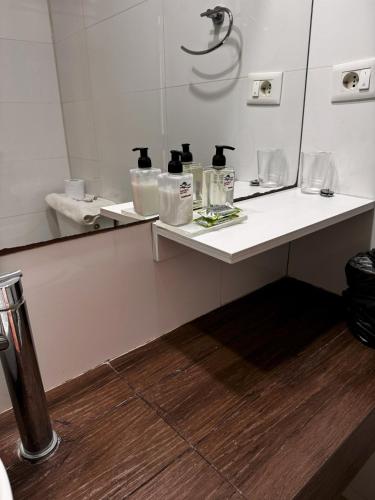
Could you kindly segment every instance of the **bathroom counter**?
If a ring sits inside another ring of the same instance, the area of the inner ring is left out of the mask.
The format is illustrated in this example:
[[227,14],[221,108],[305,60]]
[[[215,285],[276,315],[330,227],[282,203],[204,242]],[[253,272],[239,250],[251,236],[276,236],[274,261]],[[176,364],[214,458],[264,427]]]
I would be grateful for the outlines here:
[[195,237],[181,235],[176,228],[162,224],[158,221],[153,223],[154,258],[157,262],[164,258],[159,238],[165,238],[223,261],[231,264],[236,263],[276,247],[312,233],[373,209],[375,204],[373,200],[344,195],[336,195],[332,198],[325,198],[320,196],[303,194],[298,187],[288,190],[236,203],[238,207],[242,208],[249,218],[245,222],[225,228],[220,228]]
[[235,181],[234,190],[234,199],[238,199],[255,195],[264,194],[275,190],[275,188],[270,188],[258,186],[254,186],[250,185],[249,181]]
[[[151,216],[145,217],[135,212],[133,202],[109,205],[101,208],[101,215],[120,223],[127,224],[137,221],[145,221],[155,219],[157,219],[157,216]],[[261,193],[272,191],[272,188],[262,188],[255,186],[250,186],[248,181],[235,181],[234,195],[235,199],[246,197]]]
[[117,204],[104,207],[101,210],[101,215],[121,223],[125,223],[125,224],[137,221],[143,221],[152,220],[157,218],[157,216],[149,216],[145,217],[135,212],[133,202],[126,202],[128,203]]

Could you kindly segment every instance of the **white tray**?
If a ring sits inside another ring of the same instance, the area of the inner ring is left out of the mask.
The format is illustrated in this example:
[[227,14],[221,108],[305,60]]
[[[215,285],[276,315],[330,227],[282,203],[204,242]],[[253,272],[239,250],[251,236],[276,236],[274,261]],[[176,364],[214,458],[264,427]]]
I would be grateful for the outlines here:
[[132,219],[134,220],[143,221],[157,219],[158,215],[149,216],[145,217],[135,212],[133,202],[126,202],[128,203],[117,204],[101,208],[101,214],[106,217],[124,223],[129,223]]
[[[184,236],[193,237],[208,233],[209,232],[216,231],[226,227],[241,223],[247,220],[248,216],[244,213],[236,218],[212,227],[203,227],[198,224],[193,222],[189,224],[177,227],[169,225],[164,223],[159,220],[154,223],[159,227],[165,229],[173,229],[174,232],[180,234]],[[194,214],[194,218],[198,218],[201,216],[198,214]]]

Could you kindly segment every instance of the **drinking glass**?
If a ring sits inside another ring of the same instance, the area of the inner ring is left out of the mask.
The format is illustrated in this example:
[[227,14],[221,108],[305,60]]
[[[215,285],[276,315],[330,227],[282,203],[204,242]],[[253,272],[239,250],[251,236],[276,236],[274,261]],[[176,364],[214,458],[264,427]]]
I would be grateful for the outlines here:
[[285,153],[282,149],[271,149],[267,150],[257,150],[258,168],[258,177],[260,186],[267,188],[275,188],[283,186],[287,182],[288,172],[288,164]]
[[322,152],[302,152],[301,166],[302,170],[301,175],[301,191],[310,194],[319,194],[323,190],[334,190],[335,178],[335,171],[332,158],[332,154],[329,152],[320,151]]

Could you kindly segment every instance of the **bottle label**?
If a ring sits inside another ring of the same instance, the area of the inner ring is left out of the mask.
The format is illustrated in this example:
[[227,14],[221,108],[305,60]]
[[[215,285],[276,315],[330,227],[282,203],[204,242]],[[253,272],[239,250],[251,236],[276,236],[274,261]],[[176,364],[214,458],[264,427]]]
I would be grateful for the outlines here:
[[228,173],[224,178],[224,191],[230,191],[234,189],[234,174],[232,173]]
[[192,184],[189,182],[185,181],[181,183],[179,187],[179,194],[180,200],[186,199],[192,197]]

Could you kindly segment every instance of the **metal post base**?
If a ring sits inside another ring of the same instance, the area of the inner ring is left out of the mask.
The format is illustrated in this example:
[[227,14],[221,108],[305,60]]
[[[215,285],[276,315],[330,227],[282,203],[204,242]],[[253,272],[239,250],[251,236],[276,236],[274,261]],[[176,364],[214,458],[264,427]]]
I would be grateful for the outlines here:
[[48,411],[47,402],[34,345],[30,323],[21,280],[22,274],[20,271],[0,276],[0,359],[2,364],[20,435],[19,456],[30,461],[38,461],[44,459],[56,450],[59,443],[59,438],[52,428],[52,424]]
[[45,459],[56,451],[60,443],[60,438],[54,430],[53,432],[53,437],[51,442],[44,450],[34,453],[28,451],[24,449],[22,442],[19,443],[19,453],[21,457],[29,461],[36,462]]

